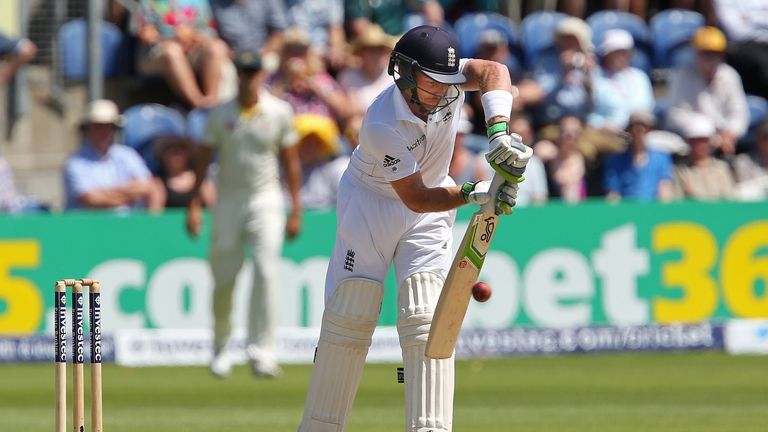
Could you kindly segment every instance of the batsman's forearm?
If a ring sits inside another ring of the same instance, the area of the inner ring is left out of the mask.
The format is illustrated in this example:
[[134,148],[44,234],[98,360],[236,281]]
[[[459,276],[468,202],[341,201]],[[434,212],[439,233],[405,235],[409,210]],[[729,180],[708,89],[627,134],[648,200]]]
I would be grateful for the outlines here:
[[515,96],[518,92],[512,84],[509,72],[506,66],[500,63],[488,60],[472,59],[465,66],[463,72],[467,79],[468,84],[462,86],[467,89],[479,89],[481,94],[493,90],[503,90],[508,91]]
[[444,187],[428,188],[419,193],[416,199],[406,203],[407,207],[411,210],[418,213],[425,213],[447,211],[455,209],[466,204],[460,185],[454,187]]

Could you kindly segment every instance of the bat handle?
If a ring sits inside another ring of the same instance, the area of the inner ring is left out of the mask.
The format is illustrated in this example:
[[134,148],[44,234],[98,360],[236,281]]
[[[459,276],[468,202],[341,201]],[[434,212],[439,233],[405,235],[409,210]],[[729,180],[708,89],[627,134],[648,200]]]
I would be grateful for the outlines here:
[[491,199],[487,202],[481,206],[482,212],[495,212],[496,200],[496,196],[498,193],[499,189],[505,181],[503,177],[499,173],[495,172],[490,184],[489,192]]

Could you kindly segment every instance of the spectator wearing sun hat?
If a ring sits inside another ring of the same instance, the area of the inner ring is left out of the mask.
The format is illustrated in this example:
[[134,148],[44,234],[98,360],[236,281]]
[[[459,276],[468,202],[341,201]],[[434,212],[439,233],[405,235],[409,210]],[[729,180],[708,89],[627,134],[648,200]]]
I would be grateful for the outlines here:
[[354,106],[354,114],[363,115],[377,95],[393,83],[387,72],[390,54],[396,41],[393,37],[385,33],[379,25],[372,24],[367,31],[357,38],[353,40],[351,46],[353,55],[357,58],[356,66],[348,68],[341,72],[338,77],[339,84],[346,92],[349,98],[349,102]]
[[154,191],[150,172],[141,156],[133,149],[115,141],[115,133],[122,127],[123,121],[116,104],[109,100],[93,100],[87,105],[81,121],[82,143],[79,149],[66,160],[64,168],[64,179],[67,208],[102,208],[123,209],[145,207],[148,199]]
[[533,67],[531,76],[532,80],[525,80],[518,85],[520,90],[519,103],[525,106],[530,105],[536,107],[536,118],[540,125],[554,124],[565,114],[586,118],[591,108],[592,76],[596,61],[593,53],[592,32],[588,25],[580,18],[568,17],[559,22],[554,35],[555,45],[540,55]]
[[653,90],[649,77],[642,71],[629,65],[635,43],[630,33],[621,29],[612,29],[605,32],[599,48],[602,59],[602,67],[598,68],[594,81],[593,102],[593,108],[588,118],[588,124],[595,129],[600,129],[610,133],[619,133],[628,126],[630,114],[637,111],[652,111],[654,104]]
[[685,198],[699,200],[709,200],[730,199],[735,196],[735,181],[727,163],[712,156],[712,147],[711,142],[716,135],[716,130],[712,122],[708,117],[701,115],[691,115],[684,126],[683,134],[690,148],[690,152],[687,159],[677,165],[675,169],[675,195],[679,198]]
[[676,131],[684,131],[693,114],[705,115],[715,127],[716,131],[713,141],[714,147],[719,147],[723,154],[730,155],[734,153],[737,140],[744,135],[748,127],[749,115],[746,99],[741,80],[737,72],[730,66],[723,62],[727,45],[726,38],[720,30],[714,27],[702,27],[694,35],[691,42],[696,51],[695,63],[681,67],[673,71],[668,88],[668,98],[670,105],[667,115],[667,127]]
[[340,133],[335,121],[325,116],[314,114],[299,114],[294,119],[294,126],[299,137],[298,144],[303,176],[303,180],[300,192],[300,199],[304,208],[325,209],[335,207],[336,203],[339,182],[349,162],[349,157],[340,154]]

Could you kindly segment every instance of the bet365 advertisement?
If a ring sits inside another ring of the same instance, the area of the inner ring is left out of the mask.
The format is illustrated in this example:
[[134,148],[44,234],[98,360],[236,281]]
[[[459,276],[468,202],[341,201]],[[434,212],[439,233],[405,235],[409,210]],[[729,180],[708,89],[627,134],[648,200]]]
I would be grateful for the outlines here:
[[[768,203],[743,203],[606,204],[590,203],[577,206],[552,204],[544,207],[519,209],[511,216],[502,218],[480,277],[493,286],[493,297],[485,304],[473,302],[466,320],[467,327],[500,329],[518,326],[552,328],[680,323],[768,316]],[[206,255],[209,233],[194,241],[186,236],[183,213],[171,212],[162,215],[97,213],[0,217],[0,335],[53,334],[53,286],[56,279],[88,277],[102,280],[102,310],[105,334],[116,329],[209,329],[212,285]],[[335,233],[334,213],[307,213],[300,238],[286,243],[283,258],[274,264],[281,268],[280,322],[283,327],[318,327],[323,309],[324,276]],[[235,326],[244,322],[251,268],[246,262],[240,276],[235,302]],[[395,325],[397,288],[390,278],[381,318],[383,325]],[[454,233],[454,247],[460,242],[472,209],[461,210]]]

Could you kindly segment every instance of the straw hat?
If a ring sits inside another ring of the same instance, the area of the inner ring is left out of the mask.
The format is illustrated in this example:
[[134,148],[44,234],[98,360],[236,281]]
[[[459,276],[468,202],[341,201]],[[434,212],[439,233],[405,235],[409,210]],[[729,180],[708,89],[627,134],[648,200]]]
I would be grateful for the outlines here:
[[352,49],[353,53],[357,53],[364,48],[375,48],[382,47],[391,50],[394,48],[396,42],[395,38],[389,35],[377,24],[374,24],[369,26],[367,30],[352,42]]
[[593,51],[594,47],[592,43],[592,31],[588,25],[581,19],[574,17],[566,17],[560,21],[555,32],[555,36],[572,35],[577,39],[582,50],[586,52],[589,52]]
[[83,126],[90,124],[110,124],[116,127],[123,127],[123,119],[116,104],[110,100],[102,99],[90,101],[86,107],[82,116],[80,124]]

